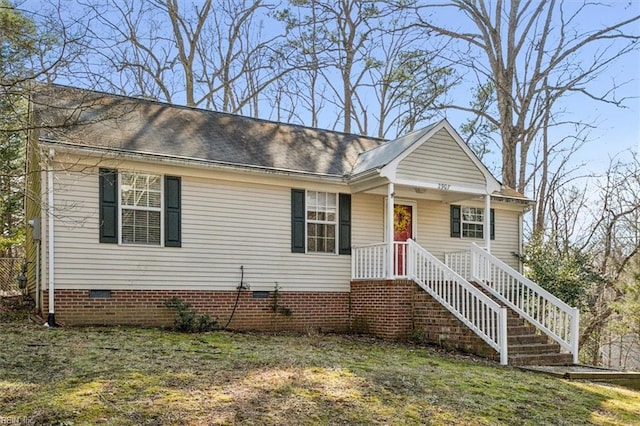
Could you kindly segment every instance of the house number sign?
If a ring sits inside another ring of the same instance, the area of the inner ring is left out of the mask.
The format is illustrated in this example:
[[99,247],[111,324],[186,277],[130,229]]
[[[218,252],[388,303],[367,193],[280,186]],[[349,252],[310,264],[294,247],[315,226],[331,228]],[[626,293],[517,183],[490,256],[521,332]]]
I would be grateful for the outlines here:
[[450,190],[451,185],[449,184],[442,183],[438,183],[438,189],[443,191],[447,191]]

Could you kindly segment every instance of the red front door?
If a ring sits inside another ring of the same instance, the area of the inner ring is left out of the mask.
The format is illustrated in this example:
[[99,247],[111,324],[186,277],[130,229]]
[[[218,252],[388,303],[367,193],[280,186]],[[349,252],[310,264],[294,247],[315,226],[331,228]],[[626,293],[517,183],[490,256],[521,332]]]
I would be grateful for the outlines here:
[[[413,237],[413,209],[412,205],[394,204],[394,242],[404,242]],[[394,244],[394,248],[396,261],[396,275],[406,275],[406,245]]]

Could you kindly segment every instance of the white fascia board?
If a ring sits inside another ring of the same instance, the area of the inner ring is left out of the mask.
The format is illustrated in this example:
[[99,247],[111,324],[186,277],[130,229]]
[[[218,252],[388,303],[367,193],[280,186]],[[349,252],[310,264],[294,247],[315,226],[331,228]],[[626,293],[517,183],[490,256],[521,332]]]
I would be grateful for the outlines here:
[[459,193],[475,195],[486,195],[487,193],[485,189],[481,188],[476,188],[457,185],[451,185],[447,184],[444,188],[442,184],[404,179],[395,179],[393,182],[394,184],[408,186],[418,188],[434,189],[445,193],[449,192],[454,193]]
[[351,193],[358,193],[371,190],[387,185],[389,182],[389,180],[376,174],[376,175],[367,179],[364,179],[349,183],[349,187],[351,188]]
[[169,156],[150,153],[141,153],[98,148],[40,139],[39,143],[45,147],[55,147],[57,152],[96,155],[108,160],[126,159],[155,164],[173,165],[198,169],[214,169],[263,176],[267,175],[293,178],[300,180],[329,182],[347,184],[347,179],[343,176],[301,171],[228,163]]

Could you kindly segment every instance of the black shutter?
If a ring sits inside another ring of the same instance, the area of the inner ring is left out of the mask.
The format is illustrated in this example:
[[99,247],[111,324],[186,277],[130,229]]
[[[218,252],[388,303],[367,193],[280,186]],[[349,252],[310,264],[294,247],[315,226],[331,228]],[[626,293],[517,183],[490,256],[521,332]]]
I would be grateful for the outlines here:
[[450,218],[451,222],[450,229],[451,237],[455,237],[459,238],[461,235],[461,207],[458,205],[450,205]]
[[305,190],[297,189],[291,189],[291,251],[295,253],[304,253],[306,244],[305,243]]
[[339,196],[339,255],[351,255],[351,194],[341,194]]
[[181,177],[165,176],[164,186],[165,196],[165,247],[181,247]]
[[100,243],[118,243],[118,170],[101,168],[99,170],[99,239]]
[[490,209],[490,238],[491,240],[495,240],[495,213],[494,209]]

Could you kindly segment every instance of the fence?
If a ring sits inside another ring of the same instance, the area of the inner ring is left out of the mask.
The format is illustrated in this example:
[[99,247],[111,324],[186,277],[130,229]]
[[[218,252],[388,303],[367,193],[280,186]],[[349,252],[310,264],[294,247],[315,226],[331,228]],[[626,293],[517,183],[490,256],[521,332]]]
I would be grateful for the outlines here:
[[22,258],[0,258],[0,295],[10,293],[8,294],[21,293],[17,278],[20,273],[24,259]]

